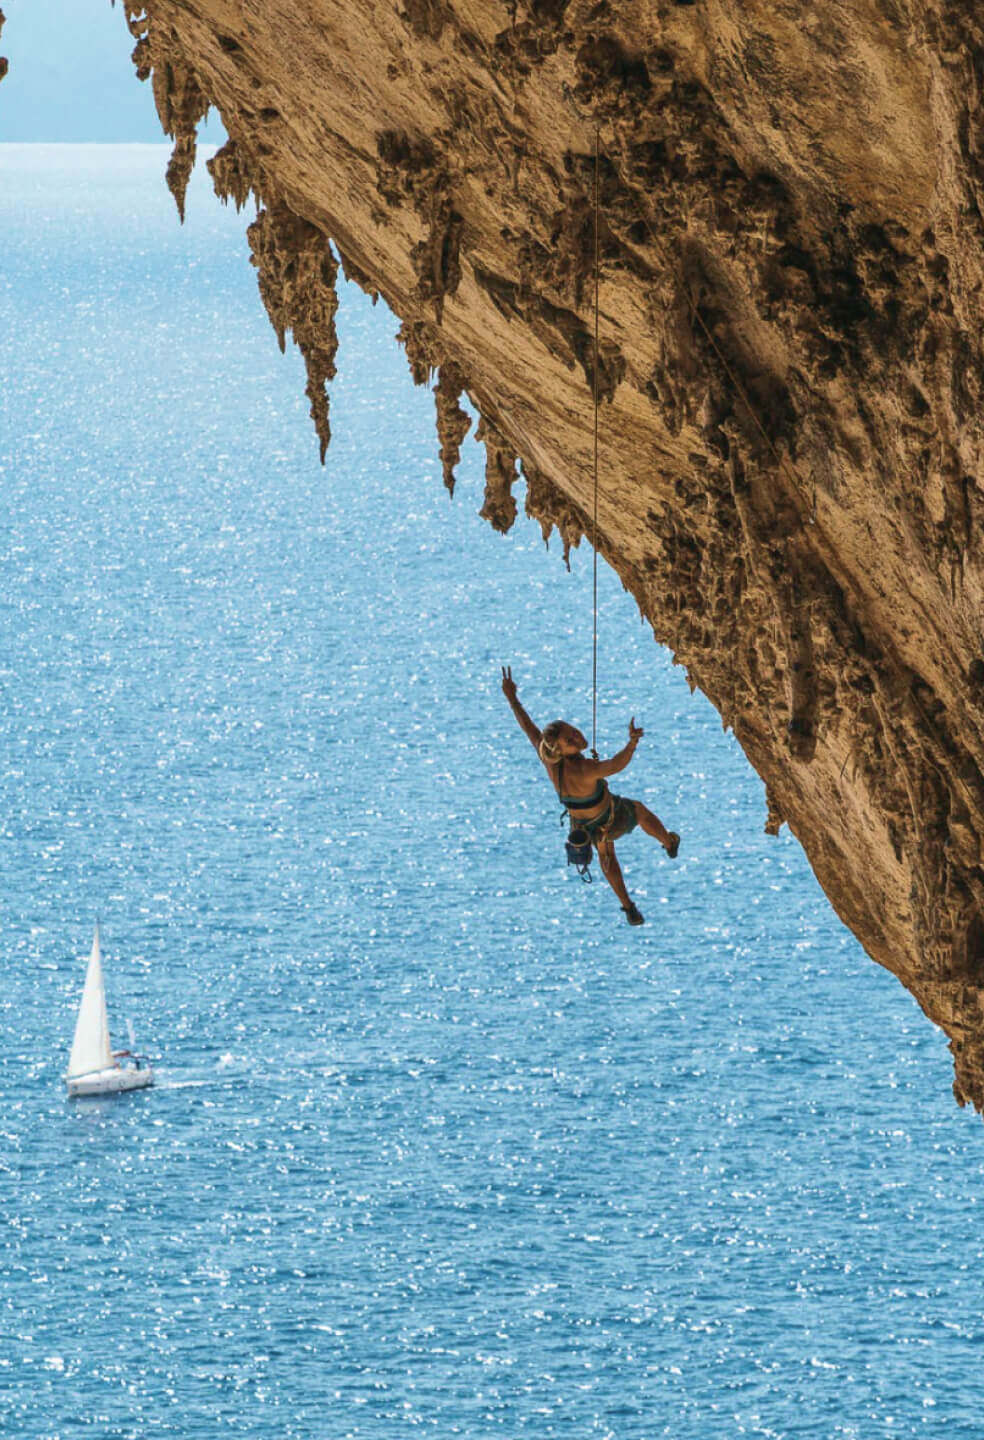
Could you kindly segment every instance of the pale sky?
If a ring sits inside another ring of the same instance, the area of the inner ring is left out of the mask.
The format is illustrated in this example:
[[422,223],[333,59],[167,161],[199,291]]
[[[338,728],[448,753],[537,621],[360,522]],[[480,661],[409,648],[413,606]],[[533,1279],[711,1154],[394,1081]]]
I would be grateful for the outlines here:
[[[127,29],[121,5],[113,7],[108,0],[1,0],[6,20],[0,40],[0,52],[10,60],[9,76],[0,84],[0,141],[99,141],[164,142],[148,83],[137,81],[130,57],[134,43]],[[198,132],[201,140],[220,143],[224,137],[220,124],[212,120]]]

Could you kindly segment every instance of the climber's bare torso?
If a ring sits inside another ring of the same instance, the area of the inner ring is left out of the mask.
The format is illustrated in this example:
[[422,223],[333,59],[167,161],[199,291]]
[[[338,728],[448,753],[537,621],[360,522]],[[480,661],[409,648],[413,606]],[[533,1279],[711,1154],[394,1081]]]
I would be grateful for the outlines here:
[[[568,745],[576,745],[578,749],[564,754],[560,763],[549,763],[540,755],[541,761],[558,795],[565,795],[568,801],[576,797],[582,797],[588,802],[597,794],[599,784],[605,777],[601,762],[595,761],[579,753],[587,744],[585,737],[572,726],[565,726],[570,735],[565,737]],[[608,807],[609,803],[606,784],[604,795],[593,804],[589,804],[585,807],[568,805],[568,811],[574,820],[590,821],[601,817]]]

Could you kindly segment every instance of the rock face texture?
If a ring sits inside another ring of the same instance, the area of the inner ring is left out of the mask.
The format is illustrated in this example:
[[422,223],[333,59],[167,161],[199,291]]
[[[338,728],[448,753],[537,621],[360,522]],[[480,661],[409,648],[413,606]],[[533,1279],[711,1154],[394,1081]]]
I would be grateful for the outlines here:
[[217,105],[231,140],[209,166],[220,197],[261,206],[248,235],[264,301],[282,343],[289,329],[307,360],[309,396],[322,450],[329,436],[325,383],[334,371],[335,248],[345,274],[392,305],[415,379],[435,385],[440,452],[448,485],[468,422],[457,401],[464,390],[478,408],[488,460],[485,515],[502,530],[513,521],[518,461],[525,477],[527,509],[571,546],[587,531],[591,504],[594,143],[600,139],[600,548],[692,679],[713,701],[768,787],[767,830],[791,825],[838,914],[951,1038],[957,1099],[984,1110],[984,500],[981,295],[984,278],[984,21],[975,0],[768,0],[154,0],[124,3],[139,75],[150,78],[163,126],[176,142],[167,177],[180,209],[205,106]]

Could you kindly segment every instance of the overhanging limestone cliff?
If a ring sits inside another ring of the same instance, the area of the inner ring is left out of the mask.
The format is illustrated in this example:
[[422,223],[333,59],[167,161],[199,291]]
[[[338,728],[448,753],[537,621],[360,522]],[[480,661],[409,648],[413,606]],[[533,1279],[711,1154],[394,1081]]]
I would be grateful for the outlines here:
[[569,544],[581,538],[590,495],[590,307],[592,150],[598,125],[602,152],[600,548],[695,682],[712,700],[768,786],[768,829],[789,822],[837,911],[876,960],[894,972],[951,1038],[957,1099],[984,1108],[984,707],[981,287],[984,282],[984,30],[970,0],[835,0],[815,10],[784,0],[511,0],[153,0],[125,6],[138,64],[176,146],[167,177],[181,208],[200,115],[216,104],[231,140],[210,166],[218,193],[241,204],[252,191],[262,208],[249,234],[264,301],[281,338],[291,329],[307,360],[309,399],[323,447],[329,435],[325,382],[335,367],[333,242],[347,275],[392,305],[416,379],[436,382],[438,428],[447,483],[467,424],[457,400],[466,390],[480,411],[488,461],[487,517],[502,529],[511,524],[517,458],[527,479],[527,508]]

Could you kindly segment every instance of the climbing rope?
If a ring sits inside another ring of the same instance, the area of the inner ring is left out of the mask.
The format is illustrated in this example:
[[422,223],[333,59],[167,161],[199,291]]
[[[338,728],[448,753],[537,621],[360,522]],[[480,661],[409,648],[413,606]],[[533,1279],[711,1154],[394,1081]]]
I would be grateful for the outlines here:
[[592,710],[592,755],[597,760],[598,630],[598,504],[599,482],[599,208],[599,181],[600,128],[596,125],[594,163],[594,308],[593,375],[593,518],[592,523],[593,581]]

